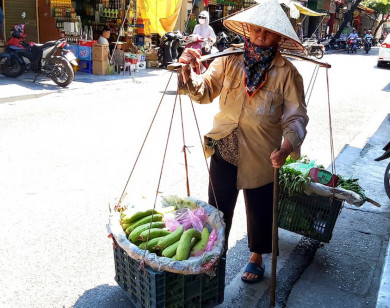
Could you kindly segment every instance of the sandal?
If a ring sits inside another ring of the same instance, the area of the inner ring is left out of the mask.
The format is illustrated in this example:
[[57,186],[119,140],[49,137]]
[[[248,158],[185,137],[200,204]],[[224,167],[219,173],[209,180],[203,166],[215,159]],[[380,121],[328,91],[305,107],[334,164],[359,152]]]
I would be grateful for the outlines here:
[[259,267],[258,264],[250,262],[249,262],[244,271],[245,272],[251,273],[258,276],[258,277],[253,279],[249,279],[242,277],[241,278],[242,281],[248,283],[255,283],[260,281],[263,280],[264,276],[265,266]]

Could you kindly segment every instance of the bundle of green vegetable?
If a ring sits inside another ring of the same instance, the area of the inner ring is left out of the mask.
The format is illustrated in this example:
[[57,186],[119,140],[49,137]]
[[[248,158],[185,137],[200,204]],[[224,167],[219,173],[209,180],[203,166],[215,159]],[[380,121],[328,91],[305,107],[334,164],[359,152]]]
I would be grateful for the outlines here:
[[[296,161],[289,157],[288,157],[284,166],[280,169],[279,178],[279,183],[281,191],[289,197],[290,197],[295,193],[302,193],[305,189],[311,183],[311,179],[308,174],[304,174],[299,170],[288,167],[293,163],[299,162],[303,165],[307,165],[309,169],[311,164],[313,167],[314,165],[306,155]],[[366,197],[365,192],[359,184],[357,178],[354,179],[352,178],[347,179],[340,175],[336,175],[340,178],[337,183],[337,187],[352,191],[358,194],[365,200],[371,200]],[[315,167],[320,169],[324,169],[323,165],[316,165]]]
[[281,191],[289,196],[291,196],[295,193],[302,193],[307,186],[311,183],[311,179],[309,177],[305,177],[301,172],[294,169],[287,167],[289,166],[285,166],[280,169],[279,178],[279,183]]
[[286,161],[285,165],[281,168],[279,172],[279,182],[280,190],[285,194],[290,197],[295,193],[302,193],[307,186],[311,184],[311,179],[306,175],[302,174],[302,172],[295,169],[289,167],[290,164],[297,162],[301,162],[303,164],[307,164],[311,162],[305,155],[296,161],[289,156]]
[[338,175],[339,179],[338,180],[337,186],[344,189],[352,191],[360,195],[365,200],[367,199],[364,189],[359,185],[358,180],[357,178],[353,179],[352,178],[346,179],[340,175]]

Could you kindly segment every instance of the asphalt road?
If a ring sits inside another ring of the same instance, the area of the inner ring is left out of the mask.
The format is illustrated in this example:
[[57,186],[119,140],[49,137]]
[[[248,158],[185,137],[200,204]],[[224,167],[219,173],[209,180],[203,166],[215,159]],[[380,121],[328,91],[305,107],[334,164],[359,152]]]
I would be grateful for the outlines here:
[[[108,204],[114,204],[119,198],[159,102],[170,71],[157,71],[146,78],[127,79],[119,82],[98,82],[27,100],[0,103],[0,187],[1,205],[0,209],[2,242],[0,246],[0,307],[125,307],[128,302],[114,280],[114,269],[112,247],[105,228],[108,215]],[[322,59],[332,65],[329,74],[331,119],[335,157],[348,144],[355,140],[364,140],[372,135],[390,111],[390,88],[389,69],[377,69],[376,64],[377,48],[369,54],[329,54]],[[153,207],[155,193],[175,95],[175,78],[174,76],[128,188],[125,201],[130,204],[141,203]],[[308,106],[310,120],[307,137],[301,152],[327,166],[331,160],[326,71],[321,68]],[[207,172],[191,107],[187,98],[182,98],[185,125],[186,145],[190,147],[189,164],[191,195],[202,200],[207,200]],[[179,113],[176,109],[160,191],[164,194],[186,195]],[[227,268],[227,284],[239,278],[249,256],[246,245],[245,214],[241,195],[234,218]],[[195,106],[201,134],[209,130],[219,104]],[[294,61],[308,86],[314,69],[312,64]],[[286,233],[286,242],[293,242],[300,239]]]

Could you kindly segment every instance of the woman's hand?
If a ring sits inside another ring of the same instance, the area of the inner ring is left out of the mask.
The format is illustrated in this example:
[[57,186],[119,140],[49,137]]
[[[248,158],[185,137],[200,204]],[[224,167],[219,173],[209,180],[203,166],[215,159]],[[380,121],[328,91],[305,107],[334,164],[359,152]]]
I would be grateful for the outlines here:
[[191,72],[189,65],[193,68],[195,69],[195,68],[199,66],[199,62],[198,61],[201,57],[201,51],[197,49],[187,48],[186,48],[179,59],[179,62],[185,64],[190,64],[188,65],[182,67],[181,73],[183,78],[183,82],[185,83],[189,80],[190,72]]
[[285,162],[291,151],[288,150],[284,148],[279,149],[281,150],[274,150],[271,154],[270,159],[273,167],[275,168],[279,168],[283,166]]

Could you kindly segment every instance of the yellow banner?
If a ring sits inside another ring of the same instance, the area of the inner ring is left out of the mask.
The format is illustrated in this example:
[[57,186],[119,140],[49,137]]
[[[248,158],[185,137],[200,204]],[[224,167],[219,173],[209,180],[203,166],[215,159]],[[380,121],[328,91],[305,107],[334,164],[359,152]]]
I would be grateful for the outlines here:
[[137,4],[138,17],[150,20],[150,29],[151,33],[157,33],[163,36],[165,33],[173,30],[180,12],[182,3],[183,0],[137,0]]

